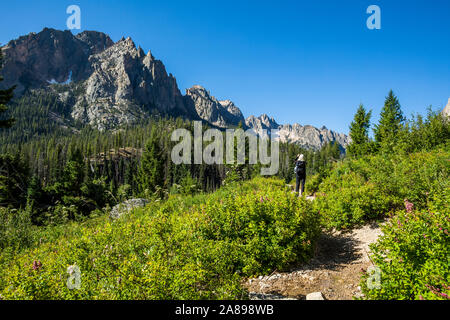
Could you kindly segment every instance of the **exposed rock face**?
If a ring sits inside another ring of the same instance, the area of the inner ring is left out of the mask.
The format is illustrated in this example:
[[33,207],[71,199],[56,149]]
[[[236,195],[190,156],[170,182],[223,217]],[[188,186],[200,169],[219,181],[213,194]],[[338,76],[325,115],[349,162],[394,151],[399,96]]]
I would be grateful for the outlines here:
[[123,39],[115,43],[105,34],[92,31],[86,31],[75,36],[70,31],[60,31],[46,28],[38,34],[32,33],[9,42],[4,48],[5,64],[2,75],[8,80],[1,84],[5,87],[17,84],[15,95],[19,96],[28,89],[45,88],[53,84],[68,84],[72,82],[80,84],[83,92],[75,92],[68,87],[65,95],[67,101],[75,101],[71,115],[74,119],[91,125],[101,130],[109,129],[144,118],[153,112],[197,119],[195,109],[189,104],[185,104],[183,97],[177,86],[176,80],[172,75],[168,75],[162,62],[154,58],[151,53],[145,54],[141,48],[136,48],[131,38]]
[[87,80],[85,94],[79,98],[73,109],[72,115],[74,119],[88,123],[101,129],[110,129],[126,123],[132,123],[147,116],[147,111],[156,110],[161,113],[169,114],[194,115],[195,109],[188,110],[184,103],[183,98],[177,86],[175,78],[171,75],[167,75],[165,68],[161,61],[155,59],[149,51],[146,55],[141,48],[136,48],[130,37],[120,41],[98,54],[92,55],[89,59],[93,72]]
[[247,127],[252,129],[255,133],[260,135],[263,134],[263,130],[267,130],[268,131],[274,129],[279,129],[279,124],[273,119],[275,118],[269,118],[269,116],[265,114],[262,115],[258,117],[252,116],[251,116],[247,118],[245,122]]
[[293,143],[297,144],[309,149],[320,149],[324,144],[335,141],[344,147],[349,143],[349,139],[346,135],[335,132],[324,127],[319,129],[309,125],[303,126],[299,124],[287,125],[279,125],[273,118],[269,118],[265,113],[259,117],[250,116],[246,121],[246,125],[254,130],[258,134],[262,134],[263,130],[268,130],[277,129],[278,131],[279,141]]
[[133,210],[132,209],[145,207],[149,202],[148,200],[144,199],[131,199],[124,202],[113,207],[110,213],[110,217],[113,219],[117,219]]
[[244,126],[245,120],[241,111],[234,104],[234,103],[228,100],[220,101],[210,94],[211,93],[201,86],[197,85],[191,88],[186,90],[186,97],[191,99],[195,107],[197,113],[200,118],[210,123],[211,124],[221,128],[225,128],[231,126],[238,126],[240,121]]
[[[192,120],[204,120],[214,126],[221,128],[236,127],[241,123],[245,129],[250,128],[260,135],[263,130],[278,129],[281,141],[300,144],[305,147],[317,149],[331,141],[336,141],[345,146],[348,142],[348,137],[324,128],[318,129],[311,126],[291,125],[280,125],[266,114],[259,117],[252,116],[245,120],[240,109],[231,100],[218,100],[200,85],[186,90],[186,96],[182,95],[173,76],[167,73],[163,63],[152,56],[151,52],[146,53],[140,48],[136,48],[131,38],[122,39],[115,44],[106,34],[93,31],[85,31],[75,36],[69,31],[60,31],[46,28],[39,33],[32,33],[11,41],[4,47],[5,63],[2,74],[6,80],[0,84],[2,88],[17,85],[15,96],[20,96],[30,90],[35,91],[39,94],[54,94],[63,103],[73,119],[103,130],[114,129],[125,124],[130,124],[143,119],[154,113],[175,117],[179,116]],[[63,120],[67,117],[52,112],[50,117],[63,126],[67,125]]]
[[448,102],[445,108],[443,109],[442,114],[447,117],[450,117],[450,99],[449,97]]
[[331,142],[338,142],[341,146],[345,147],[349,143],[349,139],[346,135],[329,130],[325,126],[319,129],[309,125],[303,126],[299,124],[295,124],[293,125],[282,125],[279,129],[279,133],[280,141],[285,142],[294,143],[302,146],[309,149],[317,149],[321,148],[325,144]]
[[4,69],[1,71],[5,79],[1,86],[8,87],[16,84],[17,88],[14,94],[19,95],[29,88],[38,88],[47,86],[53,82],[61,83],[70,80],[77,82],[86,79],[90,72],[90,66],[88,60],[89,56],[98,52],[103,48],[107,48],[113,44],[112,40],[106,35],[98,32],[84,32],[74,37],[70,31],[60,31],[46,28],[38,34],[31,33],[16,40],[12,40],[3,48],[5,57]]

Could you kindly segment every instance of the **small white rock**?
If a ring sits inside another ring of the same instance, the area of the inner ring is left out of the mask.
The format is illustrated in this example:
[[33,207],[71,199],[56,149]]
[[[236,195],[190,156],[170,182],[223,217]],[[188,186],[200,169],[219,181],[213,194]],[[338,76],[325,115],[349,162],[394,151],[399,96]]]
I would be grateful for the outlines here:
[[306,296],[306,300],[325,300],[321,292],[313,292],[315,293],[311,293]]

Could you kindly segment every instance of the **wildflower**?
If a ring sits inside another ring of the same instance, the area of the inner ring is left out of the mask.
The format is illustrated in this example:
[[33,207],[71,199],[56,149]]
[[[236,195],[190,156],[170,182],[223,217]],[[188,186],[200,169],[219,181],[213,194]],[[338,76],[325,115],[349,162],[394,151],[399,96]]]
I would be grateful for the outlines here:
[[404,202],[406,211],[409,213],[413,213],[412,212],[414,208],[414,204],[408,201],[408,199],[405,199]]
[[263,203],[264,201],[263,197],[261,195],[260,199],[260,203]]
[[33,263],[33,267],[32,265],[33,270],[37,271],[38,270],[42,267],[42,263],[40,261],[36,261],[36,259]]

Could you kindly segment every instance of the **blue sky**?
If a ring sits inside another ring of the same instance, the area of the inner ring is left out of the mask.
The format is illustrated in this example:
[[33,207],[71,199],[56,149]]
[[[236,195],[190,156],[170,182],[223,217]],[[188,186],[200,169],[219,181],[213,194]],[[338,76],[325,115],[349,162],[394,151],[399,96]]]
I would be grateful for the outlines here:
[[[164,62],[168,71],[176,76],[181,92],[195,84],[204,85],[216,98],[233,100],[241,109],[245,116],[267,113],[281,123],[300,123],[326,127],[346,133],[358,105],[362,103],[373,112],[376,122],[387,92],[392,88],[399,98],[405,114],[423,113],[430,104],[436,109],[443,108],[450,96],[450,25],[448,21],[450,0],[392,0],[300,1],[192,0],[188,1],[174,0],[121,1],[111,0],[67,1],[61,0],[35,1],[12,1],[2,4],[2,18],[0,22],[0,44],[30,32],[39,32],[45,27],[66,29],[66,8],[73,3],[81,7],[82,30],[97,30],[109,34],[114,41],[129,36],[146,51],[151,50],[154,56]],[[366,27],[367,7],[374,4],[381,8],[381,30],[370,30]]]

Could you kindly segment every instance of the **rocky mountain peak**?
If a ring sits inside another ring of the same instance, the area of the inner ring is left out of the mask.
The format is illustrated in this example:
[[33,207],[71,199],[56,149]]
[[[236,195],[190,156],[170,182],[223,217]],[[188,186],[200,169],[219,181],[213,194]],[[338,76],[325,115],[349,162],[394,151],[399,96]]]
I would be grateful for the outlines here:
[[142,48],[137,48],[131,38],[122,39],[102,52],[88,57],[93,71],[86,81],[86,90],[84,96],[77,100],[72,113],[73,118],[90,124],[100,129],[107,129],[116,127],[121,124],[136,122],[139,118],[146,117],[146,111],[154,110],[166,114],[192,117],[195,113],[194,107],[185,104],[182,96],[173,77],[168,75],[162,62],[154,59],[150,52],[146,56]]
[[245,124],[245,120],[241,111],[231,100],[223,100],[218,102],[231,114],[238,119],[239,119],[239,122],[242,122],[243,126]]
[[97,53],[113,45],[112,40],[106,35],[100,32],[86,31],[75,36],[69,30],[63,31],[48,28],[44,28],[40,33],[31,33],[9,42],[8,45],[2,48],[5,56],[5,64],[2,73],[6,80],[1,85],[7,87],[17,84],[16,96],[19,96],[28,89],[32,89],[41,88],[53,83],[62,83],[69,80],[77,82],[84,80],[89,76],[90,72],[89,56]]
[[[141,47],[137,48],[131,37],[123,38],[115,43],[104,33],[93,31],[84,31],[74,36],[71,32],[46,28],[38,33],[31,33],[11,41],[5,46],[1,48],[5,55],[5,65],[1,72],[5,79],[0,85],[4,88],[17,85],[15,96],[19,97],[30,90],[57,95],[59,100],[66,104],[65,110],[70,110],[71,118],[102,130],[113,129],[124,124],[133,123],[154,113],[163,114],[175,117],[180,116],[193,120],[203,119],[212,125],[221,128],[235,127],[240,123],[258,133],[262,130],[280,129],[280,140],[318,149],[326,142],[336,141],[345,146],[348,142],[348,138],[323,127],[319,129],[311,126],[291,125],[280,125],[271,117],[265,114],[244,119],[242,112],[230,99],[219,100],[202,86],[196,85],[186,90],[185,97],[181,94],[174,76],[166,71],[164,64],[155,58],[149,50],[146,55]],[[54,114],[55,119],[61,115]]]
[[248,117],[245,122],[247,126],[248,127],[254,129],[255,132],[260,133],[265,129],[266,130],[277,129],[279,128],[279,124],[275,121],[273,117],[269,117],[267,114],[263,114],[258,117],[252,116]]
[[229,100],[224,100],[220,101],[210,94],[210,92],[200,85],[194,85],[194,86],[186,90],[186,95],[192,102],[195,107],[196,111],[200,118],[218,127],[223,128],[230,126],[238,126],[240,122],[244,125],[245,120],[239,108],[237,108],[233,102]]
[[114,43],[109,36],[103,33],[95,31],[85,31],[76,35],[75,38],[85,43],[89,46],[91,54],[95,54],[100,52],[112,46]]

